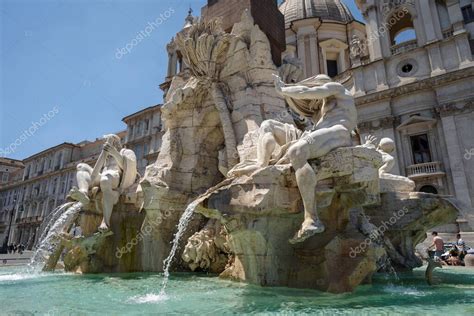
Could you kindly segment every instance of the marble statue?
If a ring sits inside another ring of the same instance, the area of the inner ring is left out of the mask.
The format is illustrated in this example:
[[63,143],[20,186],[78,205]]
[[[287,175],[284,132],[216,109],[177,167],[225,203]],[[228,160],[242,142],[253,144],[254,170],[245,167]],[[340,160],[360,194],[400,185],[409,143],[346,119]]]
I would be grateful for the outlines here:
[[371,135],[370,135],[365,138],[365,142],[364,146],[370,148],[376,149],[382,156],[383,161],[383,165],[379,169],[379,175],[381,182],[381,191],[404,191],[413,192],[415,188],[415,182],[406,177],[397,175],[391,173],[395,166],[395,158],[391,155],[395,149],[395,142],[390,138],[382,138],[377,146],[376,144],[377,138]]
[[[324,232],[325,228],[323,223],[318,218],[315,192],[318,176],[307,160],[321,157],[340,147],[347,147],[352,145],[351,132],[356,129],[357,121],[357,113],[352,95],[339,83],[333,82],[327,75],[320,75],[307,79],[296,84],[285,84],[280,77],[275,75],[275,81],[276,91],[286,99],[291,109],[300,115],[305,117],[312,121],[314,125],[311,131],[302,132],[292,125],[283,123],[273,120],[264,121],[260,126],[256,162],[243,162],[229,172],[229,176],[238,176],[251,173],[270,164],[273,157],[277,158],[282,157],[277,164],[288,161],[295,170],[298,185],[303,201],[305,212],[305,219],[301,228],[290,242],[294,243],[302,242],[315,234]],[[279,146],[280,154],[275,155],[274,151]]]
[[356,35],[354,35],[351,40],[350,51],[350,56],[352,60],[363,57],[363,56],[367,55],[366,47],[366,43]]
[[103,219],[98,230],[104,232],[109,230],[111,217],[113,208],[118,201],[121,194],[134,183],[137,177],[136,156],[134,152],[130,149],[122,148],[120,138],[116,135],[104,135],[105,141],[103,149],[93,169],[88,164],[82,163],[78,164],[76,178],[77,178],[78,188],[74,187],[69,194],[71,198],[80,202],[85,206],[89,204],[91,195],[96,195],[100,189],[102,193],[101,204],[103,215]]
[[297,183],[303,200],[305,215],[305,219],[300,230],[292,240],[293,243],[301,242],[318,233],[324,232],[325,227],[318,217],[315,192],[318,176],[307,160],[321,157],[340,147],[347,147],[352,145],[351,132],[357,127],[357,113],[353,97],[340,83],[333,82],[327,75],[320,75],[307,79],[295,85],[286,85],[279,77],[275,76],[276,92],[285,97],[290,107],[299,114],[311,118],[315,124],[312,131],[304,135],[288,149],[288,157],[292,166],[295,170]]

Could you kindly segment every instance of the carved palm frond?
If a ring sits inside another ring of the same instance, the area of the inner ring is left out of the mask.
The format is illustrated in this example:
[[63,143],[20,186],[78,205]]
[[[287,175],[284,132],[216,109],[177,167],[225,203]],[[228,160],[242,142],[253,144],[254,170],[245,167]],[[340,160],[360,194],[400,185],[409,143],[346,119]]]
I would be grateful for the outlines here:
[[230,170],[234,165],[238,163],[236,139],[230,114],[228,100],[222,86],[224,85],[220,80],[220,73],[224,64],[230,44],[230,35],[224,32],[221,27],[219,20],[213,20],[209,22],[201,20],[196,23],[184,34],[178,34],[176,41],[177,45],[183,56],[183,60],[189,68],[193,76],[197,78],[202,86],[207,88],[210,92],[219,115],[224,135],[227,158],[227,166]]
[[230,39],[230,35],[223,31],[218,20],[213,20],[209,22],[201,20],[194,25],[190,27],[189,31],[185,34],[179,34],[176,39],[177,45],[183,56],[184,61],[189,68],[192,74],[198,78],[213,81],[218,81],[221,69],[229,47]]

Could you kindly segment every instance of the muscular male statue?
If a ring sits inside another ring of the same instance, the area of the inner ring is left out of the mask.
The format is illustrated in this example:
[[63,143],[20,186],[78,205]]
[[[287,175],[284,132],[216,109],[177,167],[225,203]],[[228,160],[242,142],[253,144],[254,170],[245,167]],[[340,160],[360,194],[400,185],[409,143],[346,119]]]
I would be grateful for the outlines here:
[[98,230],[103,232],[109,230],[112,211],[114,206],[118,201],[122,191],[132,185],[135,181],[137,173],[136,166],[136,157],[133,151],[128,149],[122,149],[120,138],[116,135],[106,135],[103,149],[93,169],[88,164],[82,163],[78,164],[76,177],[79,188],[73,188],[70,193],[70,197],[86,205],[90,203],[89,190],[95,187],[99,187],[102,193],[102,198],[101,205],[103,213],[103,220]]
[[295,85],[286,85],[279,77],[275,75],[275,84],[277,92],[285,97],[290,107],[298,113],[310,118],[314,123],[313,131],[303,134],[301,138],[289,147],[287,155],[292,166],[295,170],[297,183],[302,197],[305,213],[305,218],[301,228],[290,242],[295,243],[301,242],[315,234],[324,232],[325,228],[323,223],[319,220],[315,196],[315,190],[318,180],[318,176],[307,161],[323,156],[335,149],[352,145],[351,133],[357,126],[357,113],[353,97],[341,84],[334,82],[326,75],[319,75],[312,78],[307,79]]
[[[318,216],[315,195],[318,176],[308,162],[309,160],[324,156],[334,149],[352,145],[351,132],[356,129],[357,121],[357,113],[352,95],[341,84],[333,82],[327,75],[320,75],[304,80],[299,83],[287,85],[282,81],[280,77],[275,75],[275,84],[277,92],[285,97],[291,109],[300,115],[311,120],[314,125],[311,131],[302,132],[292,125],[272,120],[264,121],[259,128],[256,160],[247,160],[242,162],[229,171],[228,175],[232,177],[250,174],[271,164],[284,164],[289,162],[295,170],[297,182],[303,201],[305,212],[305,219],[301,228],[290,242],[295,243],[301,242],[315,234],[324,232],[325,228]],[[276,154],[276,149],[280,150]]]

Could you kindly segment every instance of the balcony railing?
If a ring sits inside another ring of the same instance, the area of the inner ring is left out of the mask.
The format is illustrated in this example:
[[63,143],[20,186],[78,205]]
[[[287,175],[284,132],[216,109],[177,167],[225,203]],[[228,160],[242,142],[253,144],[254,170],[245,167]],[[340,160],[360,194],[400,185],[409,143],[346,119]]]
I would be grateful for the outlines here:
[[447,29],[446,29],[442,31],[443,38],[446,39],[453,36],[454,30],[452,27]]
[[403,53],[410,51],[417,48],[418,47],[417,40],[415,39],[413,40],[408,41],[395,45],[394,44],[391,48],[392,55]]
[[413,165],[407,167],[407,173],[408,177],[413,177],[435,175],[441,175],[445,173],[443,172],[441,162],[428,162],[430,163],[425,163]]
[[41,216],[31,216],[29,217],[23,218],[19,218],[15,221],[19,224],[25,224],[36,223],[40,223],[43,221],[43,217]]

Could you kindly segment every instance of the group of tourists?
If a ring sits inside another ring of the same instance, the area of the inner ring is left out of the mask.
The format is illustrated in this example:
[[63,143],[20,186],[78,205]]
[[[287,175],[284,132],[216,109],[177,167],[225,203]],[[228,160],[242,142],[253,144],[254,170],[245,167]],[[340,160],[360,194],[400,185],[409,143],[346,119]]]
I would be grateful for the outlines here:
[[10,244],[7,249],[8,253],[11,254],[18,252],[19,254],[23,254],[24,251],[26,247],[24,246],[26,245],[21,244],[13,245],[15,244]]
[[435,231],[431,233],[433,237],[433,242],[428,249],[434,248],[433,257],[435,261],[439,261],[444,264],[449,265],[456,266],[460,266],[464,265],[464,257],[468,254],[474,253],[474,250],[467,246],[459,233],[456,236],[456,243],[445,243],[443,239],[437,234],[439,233]]

